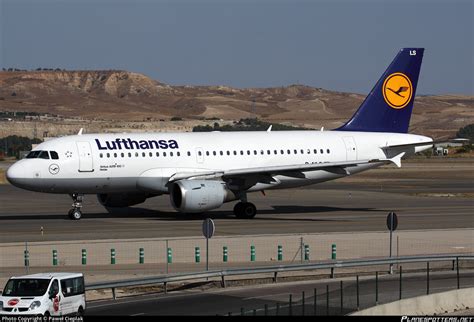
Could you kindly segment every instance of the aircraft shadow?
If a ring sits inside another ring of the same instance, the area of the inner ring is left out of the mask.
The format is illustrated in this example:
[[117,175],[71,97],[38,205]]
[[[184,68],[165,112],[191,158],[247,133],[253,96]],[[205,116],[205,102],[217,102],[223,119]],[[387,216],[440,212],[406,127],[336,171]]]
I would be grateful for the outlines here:
[[[179,221],[202,220],[207,218],[216,219],[228,219],[235,220],[236,218],[232,211],[222,211],[220,210],[202,213],[184,214],[172,211],[161,211],[152,209],[131,207],[123,209],[119,208],[101,212],[83,213],[83,219],[97,219],[120,218],[147,218],[153,220]],[[342,219],[300,218],[292,218],[288,216],[280,217],[280,215],[299,214],[342,212],[363,212],[363,213],[384,211],[383,209],[367,208],[353,208],[317,206],[279,205],[275,205],[270,209],[258,210],[256,220],[292,220],[315,221],[339,221]],[[5,220],[70,220],[66,214],[18,214],[16,215],[4,215],[0,216],[0,221]],[[259,215],[267,215],[264,217],[259,217]]]

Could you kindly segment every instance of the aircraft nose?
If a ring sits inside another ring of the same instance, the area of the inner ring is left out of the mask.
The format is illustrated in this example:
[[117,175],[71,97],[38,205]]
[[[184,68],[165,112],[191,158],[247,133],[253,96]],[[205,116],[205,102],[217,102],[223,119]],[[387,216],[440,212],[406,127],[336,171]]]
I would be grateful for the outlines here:
[[25,178],[25,169],[23,164],[16,163],[9,167],[6,173],[6,179],[13,185],[17,185],[18,183],[18,179]]

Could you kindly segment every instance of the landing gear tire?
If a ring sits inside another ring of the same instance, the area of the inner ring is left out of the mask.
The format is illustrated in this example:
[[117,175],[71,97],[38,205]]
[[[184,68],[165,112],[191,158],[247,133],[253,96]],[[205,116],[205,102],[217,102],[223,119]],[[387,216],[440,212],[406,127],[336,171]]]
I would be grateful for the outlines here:
[[81,213],[80,209],[70,209],[68,213],[68,217],[73,220],[80,220],[82,216],[82,211]]
[[234,213],[238,219],[250,219],[254,218],[257,212],[257,210],[254,204],[247,202],[238,202],[234,207]]

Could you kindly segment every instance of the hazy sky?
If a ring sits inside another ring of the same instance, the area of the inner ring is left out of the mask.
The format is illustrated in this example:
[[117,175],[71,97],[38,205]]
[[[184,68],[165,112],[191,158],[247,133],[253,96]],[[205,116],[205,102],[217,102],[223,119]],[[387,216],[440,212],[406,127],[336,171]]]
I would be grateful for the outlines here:
[[127,1],[97,0],[0,0],[0,66],[33,69],[39,67],[75,69],[121,69],[143,73],[155,79],[174,85],[226,85],[238,87],[260,87],[283,86],[297,83],[334,90],[367,93],[401,47],[426,47],[417,94],[461,93],[473,95],[474,54],[473,25],[473,0],[420,1],[305,1],[289,0],[283,1],[255,0],[157,1],[131,0]]

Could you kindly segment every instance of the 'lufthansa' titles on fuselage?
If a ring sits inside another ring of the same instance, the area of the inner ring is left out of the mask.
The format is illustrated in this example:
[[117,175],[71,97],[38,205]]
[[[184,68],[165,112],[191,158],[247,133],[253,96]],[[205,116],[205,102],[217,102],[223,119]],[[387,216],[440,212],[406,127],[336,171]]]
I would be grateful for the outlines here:
[[175,149],[179,148],[178,144],[176,140],[133,140],[129,138],[123,139],[118,138],[111,141],[106,140],[103,144],[99,139],[95,139],[97,146],[99,150],[104,150],[141,149]]

